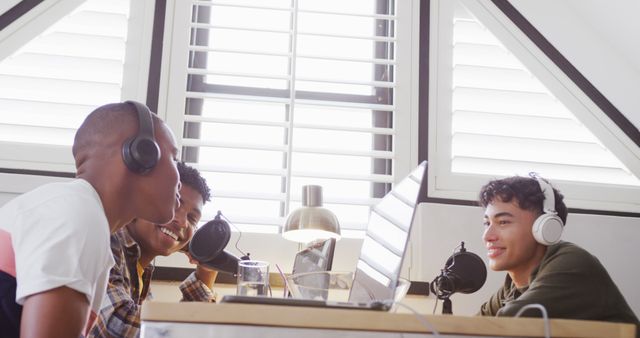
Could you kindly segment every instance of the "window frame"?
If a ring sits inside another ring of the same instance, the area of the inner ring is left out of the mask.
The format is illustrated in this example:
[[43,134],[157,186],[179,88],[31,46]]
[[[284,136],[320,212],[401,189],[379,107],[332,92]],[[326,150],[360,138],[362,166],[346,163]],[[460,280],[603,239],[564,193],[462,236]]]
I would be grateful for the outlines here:
[[[419,17],[413,9],[419,7],[420,0],[397,1],[397,22],[396,29],[398,38],[396,49],[396,56],[397,64],[407,64],[407,67],[396,67],[396,110],[407,112],[403,114],[398,114],[396,122],[401,127],[397,132],[412,136],[400,139],[393,148],[402,155],[393,159],[396,163],[393,170],[401,177],[409,172],[418,162],[418,148],[411,139],[417,139],[417,90],[418,77],[417,72],[417,49],[418,37],[416,23]],[[181,114],[186,108],[186,103],[174,98],[172,94],[182,92],[187,86],[187,70],[182,65],[189,64],[188,54],[181,52],[187,49],[190,36],[190,30],[189,26],[191,15],[190,6],[174,0],[168,0],[167,5],[167,12],[174,15],[167,15],[165,22],[165,31],[163,45],[161,77],[159,93],[158,114],[163,117],[172,130],[177,135],[183,135],[184,131]],[[408,52],[399,52],[400,48],[405,48]],[[176,52],[176,45],[181,50]],[[179,146],[182,146],[180,136]]]
[[[567,69],[577,72],[573,66],[569,67],[550,57],[548,50],[541,49],[521,28],[524,17],[518,18],[513,11],[518,14],[507,1],[496,0],[492,1],[461,0],[476,16],[496,34],[500,32],[500,39],[574,114],[586,126],[638,177],[640,177],[640,149],[636,135],[625,132],[626,125],[620,122],[624,117],[618,111],[619,116],[611,116],[601,103],[604,97],[594,97],[593,92],[576,83],[576,78],[567,74]],[[495,176],[470,174],[457,174],[451,172],[451,118],[450,96],[438,88],[451,88],[452,79],[451,64],[451,48],[446,46],[448,40],[452,35],[452,29],[453,5],[448,1],[430,0],[430,39],[422,37],[421,42],[430,44],[427,49],[429,69],[423,75],[421,85],[427,82],[428,102],[422,102],[422,110],[427,110],[428,126],[426,131],[428,139],[423,135],[421,153],[429,159],[433,170],[430,170],[428,194],[431,200],[458,204],[473,205],[480,187]],[[640,195],[637,187],[554,180],[554,184],[565,194],[568,206],[575,210],[587,210],[621,213],[637,212]],[[539,37],[548,44],[547,48],[554,48],[538,33]],[[520,27],[511,20],[515,17],[519,21]],[[601,196],[608,196],[608,201]],[[426,57],[424,51],[421,59]],[[557,55],[563,56],[556,50]]]
[[[53,1],[48,1],[34,2],[16,18],[12,18],[11,22],[0,31],[0,60],[4,60],[40,34],[63,17],[71,12],[86,0],[71,0]],[[45,173],[50,172],[55,175],[62,173],[70,173],[75,171],[74,161],[69,147],[53,145],[45,146],[29,145],[10,142],[0,142],[0,153],[5,154],[0,161],[0,170],[11,173],[20,170],[27,170]],[[5,18],[15,9],[17,5],[2,14]]]
[[[130,14],[123,73],[121,97],[122,102],[128,99],[143,101],[146,95],[149,76],[149,69],[151,34],[154,17],[153,11],[148,9],[155,7],[155,0],[143,0],[141,1],[130,1]],[[73,177],[75,173],[75,165],[70,146],[42,144],[27,144],[11,142],[0,142],[0,151],[3,155],[0,161],[0,172],[59,177]],[[46,0],[34,4],[0,32],[0,60],[10,57],[13,53],[32,40],[87,1],[87,0]]]
[[[187,81],[187,91],[191,92],[256,96],[267,98],[284,99],[290,99],[291,93],[289,89],[277,89],[218,84],[210,84],[204,81],[205,75],[195,74],[189,74]],[[294,100],[306,100],[334,102],[350,102],[378,105],[393,105],[393,92],[391,88],[377,87],[375,95],[343,94],[296,90]],[[388,128],[393,127],[393,121],[389,121],[387,111],[379,111],[373,110],[373,127]],[[193,55],[189,67],[206,72],[206,52],[192,51]],[[374,159],[372,174],[391,175],[392,171],[388,163],[390,159]],[[374,143],[379,146],[376,150],[393,151],[393,142],[388,141],[389,135],[374,135]],[[189,98],[188,101],[196,104],[186,104],[187,115],[202,115],[202,98]],[[196,36],[196,41],[191,40],[192,44],[206,48],[209,40],[209,29],[194,28],[200,32]],[[391,184],[372,182],[373,198],[382,198],[391,188]],[[384,76],[388,68],[393,66],[382,64],[375,64],[374,77],[373,81],[385,81]],[[198,162],[198,149],[183,147],[182,151],[193,150],[181,155],[184,162]],[[198,13],[197,21],[201,24],[209,23],[211,16],[211,7],[204,6]],[[395,52],[390,52],[387,44],[381,44],[383,48],[376,44],[374,59],[384,59],[386,54]],[[200,125],[193,125],[193,127],[186,130],[184,134],[192,139],[200,136]],[[283,178],[280,194],[290,195],[291,178]],[[284,202],[280,202],[280,210],[286,215],[290,210],[288,197]],[[389,7],[390,0],[375,0],[377,8]],[[284,154],[287,163],[291,163],[292,153],[288,151]],[[382,28],[378,27],[378,31],[386,31],[386,27]],[[380,37],[384,34],[375,34]]]
[[[420,6],[420,0],[396,1],[396,61],[395,116],[396,137],[394,141],[394,179],[400,179],[418,164],[417,128],[418,114],[417,104],[418,90],[417,53],[419,14],[416,9]],[[191,3],[186,4],[180,1],[168,0],[167,5],[158,106],[158,112],[165,120],[176,136],[179,149],[182,149],[182,136],[184,132],[184,124],[182,115],[186,108],[186,101],[183,94],[187,85],[187,67],[180,66],[190,64],[187,51],[190,39]],[[291,269],[292,259],[297,251],[301,249],[300,245],[283,239],[280,234],[268,233],[243,233],[239,245],[241,249],[250,251],[255,258],[277,263],[286,271]],[[355,266],[363,239],[344,238],[337,242],[334,269],[351,270]],[[189,267],[188,263],[181,257],[159,257],[157,262],[160,266],[181,267]],[[232,245],[238,237],[234,231],[228,249],[236,254],[240,254]],[[404,273],[411,273],[410,263],[405,265]],[[410,245],[410,252],[420,245]],[[421,237],[416,235],[412,238],[417,241]],[[407,263],[414,260],[407,258]]]

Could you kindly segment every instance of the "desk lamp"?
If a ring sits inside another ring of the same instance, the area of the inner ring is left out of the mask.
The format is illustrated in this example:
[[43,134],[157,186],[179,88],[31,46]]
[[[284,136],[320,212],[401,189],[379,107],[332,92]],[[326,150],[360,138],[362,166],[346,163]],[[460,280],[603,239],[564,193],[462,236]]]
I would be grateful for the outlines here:
[[329,210],[322,207],[323,200],[322,195],[322,187],[317,185],[306,185],[302,187],[302,207],[297,209],[290,213],[282,229],[282,235],[285,239],[302,243],[308,243],[320,239],[336,238],[336,240],[341,239],[339,222],[334,213]]

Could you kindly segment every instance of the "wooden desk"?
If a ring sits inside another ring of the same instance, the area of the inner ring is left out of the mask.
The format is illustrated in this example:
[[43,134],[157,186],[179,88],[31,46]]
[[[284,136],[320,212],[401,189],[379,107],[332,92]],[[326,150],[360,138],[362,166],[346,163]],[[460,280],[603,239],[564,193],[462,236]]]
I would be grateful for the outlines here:
[[[236,304],[180,303],[151,302],[144,302],[142,310],[142,338],[213,337],[275,337],[279,338],[296,337],[312,338],[319,337],[419,337],[434,337],[423,323],[414,314],[398,314],[385,312],[357,310],[328,309],[280,306]],[[544,337],[543,319],[526,318],[466,317],[460,316],[427,315],[423,317],[444,337]],[[635,329],[633,325],[602,322],[555,319],[550,321],[552,337],[580,337],[635,338]]]

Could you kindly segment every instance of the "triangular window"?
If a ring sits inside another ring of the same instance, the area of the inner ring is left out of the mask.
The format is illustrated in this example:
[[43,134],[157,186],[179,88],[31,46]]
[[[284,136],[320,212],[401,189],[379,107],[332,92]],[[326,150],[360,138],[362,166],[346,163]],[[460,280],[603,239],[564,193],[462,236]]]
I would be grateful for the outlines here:
[[[13,44],[4,39],[0,59],[0,167],[65,172],[76,172],[70,149],[76,129],[93,109],[101,104],[121,101],[130,2],[126,0],[111,1],[89,0],[74,9],[67,4],[53,4],[47,9],[34,8],[19,20],[26,22],[17,28],[10,26],[5,29],[13,31]],[[28,40],[26,44],[19,46],[20,41]],[[40,31],[34,38],[31,34],[35,31]]]
[[[561,83],[554,71],[540,66],[542,53],[531,52],[528,45],[520,39],[525,35],[510,32],[504,22],[496,23],[495,15],[485,15],[490,9],[473,1],[440,1],[437,62],[432,61],[432,67],[437,67],[437,94],[436,101],[437,123],[433,133],[437,134],[436,151],[430,153],[432,162],[437,168],[433,192],[440,197],[473,199],[481,184],[492,178],[516,175],[522,176],[534,171],[555,182],[573,203],[569,206],[601,209],[594,202],[600,198],[607,202],[615,201],[614,190],[637,191],[640,181],[627,164],[636,161],[638,156],[620,144],[629,140],[612,140],[610,128],[603,120],[604,112],[590,110],[575,98],[575,92]],[[582,194],[586,183],[594,186],[587,195]],[[597,189],[604,189],[612,194],[598,195]],[[626,210],[631,206],[616,208]],[[625,135],[619,131],[613,135]],[[473,5],[467,8],[462,3]]]

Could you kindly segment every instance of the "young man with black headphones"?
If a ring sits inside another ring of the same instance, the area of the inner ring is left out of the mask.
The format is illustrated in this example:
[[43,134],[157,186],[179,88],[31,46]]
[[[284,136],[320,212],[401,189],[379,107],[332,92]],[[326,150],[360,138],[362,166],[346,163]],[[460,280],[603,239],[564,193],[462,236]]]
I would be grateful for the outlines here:
[[[503,286],[482,306],[479,314],[489,316],[513,316],[527,304],[542,304],[551,318],[594,320],[640,324],[637,318],[599,260],[588,252],[574,244],[559,240],[567,217],[567,208],[563,201],[563,195],[542,178],[532,173],[531,177],[512,177],[491,181],[482,188],[479,197],[480,204],[485,208],[484,221],[485,228],[483,238],[487,248],[490,268],[495,271],[506,271],[507,275]],[[524,310],[523,316],[540,316],[540,312],[536,308]]]
[[174,218],[174,208],[179,202],[179,185],[176,159],[178,151],[173,134],[163,122],[145,106],[136,102],[105,104],[89,114],[77,131],[72,149],[76,165],[76,178],[66,182],[46,184],[9,201],[0,210],[0,336],[5,337],[78,337],[91,327],[104,297],[110,269],[114,262],[109,245],[109,235],[139,217],[163,224]]

